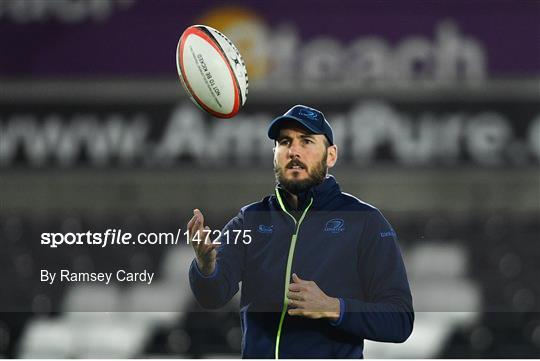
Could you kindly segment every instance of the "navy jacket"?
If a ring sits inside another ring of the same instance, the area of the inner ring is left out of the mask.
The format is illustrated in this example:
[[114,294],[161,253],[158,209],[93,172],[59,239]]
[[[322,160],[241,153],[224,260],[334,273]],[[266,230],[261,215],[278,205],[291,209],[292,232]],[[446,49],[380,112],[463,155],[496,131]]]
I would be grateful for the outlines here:
[[[242,233],[234,245],[234,237],[230,236],[228,245],[223,235],[218,249],[216,269],[213,274],[204,277],[193,260],[189,273],[191,289],[199,303],[206,308],[220,308],[238,292],[241,281],[241,294],[242,358],[363,358],[363,339],[387,342],[404,342],[412,331],[414,318],[411,295],[404,265],[397,241],[396,234],[379,210],[341,191],[334,178],[330,175],[325,181],[305,194],[303,210],[295,213],[288,207],[280,189],[276,187],[276,195],[265,197],[262,201],[243,207],[237,216],[226,225],[223,231],[247,230],[252,242],[245,244],[249,240]],[[303,279],[314,281],[324,293],[340,300],[340,318],[335,322],[325,319],[310,319],[286,314],[287,302],[285,295],[293,272]]]

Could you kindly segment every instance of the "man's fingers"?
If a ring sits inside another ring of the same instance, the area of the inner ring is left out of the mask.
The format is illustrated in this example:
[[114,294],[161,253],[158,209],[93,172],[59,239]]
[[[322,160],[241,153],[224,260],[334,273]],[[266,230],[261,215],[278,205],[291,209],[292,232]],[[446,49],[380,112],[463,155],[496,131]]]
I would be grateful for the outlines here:
[[191,219],[188,221],[187,226],[188,229],[192,227],[194,223],[197,218],[194,214]]
[[214,247],[211,245],[201,245],[198,252],[201,256],[205,256],[212,252],[213,251],[215,247]]
[[296,292],[308,291],[305,285],[304,284],[292,283],[290,284],[289,285],[289,291]]
[[197,245],[204,244],[205,237],[204,232],[195,226],[188,230],[189,234],[189,238],[191,242]]
[[[188,223],[187,226],[188,237],[193,246],[203,254],[204,254],[216,248],[217,245],[212,244],[212,241],[210,236],[212,232],[208,226],[204,226],[204,217],[202,213],[199,209],[193,209],[193,216]],[[209,245],[211,247],[202,247],[205,245]]]
[[300,304],[298,304],[302,301],[298,301],[293,299],[289,299],[288,302],[288,306],[296,309],[301,308],[302,308]]
[[201,254],[206,255],[219,246],[219,243],[214,243],[210,236],[211,236],[211,232],[212,232],[208,226],[206,226],[200,233],[198,245]]
[[293,299],[289,299],[288,301],[288,305],[293,308],[296,309],[300,309],[305,310],[306,306],[306,303],[302,301]]
[[208,226],[205,226],[202,230],[202,232],[201,232],[204,236],[204,243],[207,244],[212,244],[211,233],[212,232]]
[[198,222],[199,225],[203,225],[204,223],[204,217],[202,213],[198,209],[194,209],[193,211],[193,215],[189,222],[188,223],[188,228],[195,226]]
[[288,298],[292,300],[304,301],[305,300],[304,295],[300,292],[288,292],[287,295]]
[[289,309],[288,312],[289,315],[292,316],[303,316],[304,312],[304,311],[297,309]]
[[306,284],[312,282],[312,281],[305,280],[300,278],[296,273],[293,273],[292,276],[292,281],[295,283]]
[[194,209],[193,214],[194,212],[194,217],[195,215],[198,219],[201,226],[204,225],[204,217],[202,213],[199,209]]
[[194,215],[188,223],[187,225],[187,229],[190,239],[192,239],[196,231],[199,227],[199,222],[198,217]]
[[193,228],[197,218],[196,216],[193,216],[189,221],[187,224],[187,229],[189,237],[190,241],[192,237],[191,237],[193,232]]
[[289,309],[287,313],[291,316],[299,316],[308,318],[313,319],[319,319],[323,317],[322,313],[317,312],[307,311],[299,309]]
[[204,226],[200,219],[204,219],[198,210],[194,210],[194,215],[192,219],[188,224],[188,234],[190,241],[197,246],[201,244],[208,243],[209,238],[211,231],[208,226]]
[[205,253],[208,253],[215,249],[219,246],[218,244],[210,243],[202,243],[201,241],[200,247],[201,251]]
[[314,313],[312,312],[303,310],[303,309],[296,308],[294,309],[290,309],[288,310],[288,314],[291,316],[300,316],[310,318],[314,318]]

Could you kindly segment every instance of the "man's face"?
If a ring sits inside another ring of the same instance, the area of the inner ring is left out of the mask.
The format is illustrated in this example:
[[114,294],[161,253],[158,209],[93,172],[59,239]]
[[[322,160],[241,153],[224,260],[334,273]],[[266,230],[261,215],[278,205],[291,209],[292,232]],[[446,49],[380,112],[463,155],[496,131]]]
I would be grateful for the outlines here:
[[304,128],[298,125],[293,122],[282,127],[274,150],[274,170],[276,179],[285,189],[294,194],[306,191],[312,187],[323,182],[327,174],[328,168],[333,166],[337,158],[336,146],[329,146],[325,136],[318,134],[312,134]]

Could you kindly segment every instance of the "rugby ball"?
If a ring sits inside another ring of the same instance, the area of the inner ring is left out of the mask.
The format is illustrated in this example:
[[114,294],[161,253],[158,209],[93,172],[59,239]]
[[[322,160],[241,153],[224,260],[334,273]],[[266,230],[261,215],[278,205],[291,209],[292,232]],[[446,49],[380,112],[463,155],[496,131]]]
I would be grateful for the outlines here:
[[216,117],[223,118],[230,118],[236,115],[245,103],[248,92],[248,78],[245,64],[239,52],[235,46],[225,35],[213,28],[203,25],[194,25],[187,28],[180,37],[177,47],[176,56],[177,70],[181,83],[193,102],[202,109]]

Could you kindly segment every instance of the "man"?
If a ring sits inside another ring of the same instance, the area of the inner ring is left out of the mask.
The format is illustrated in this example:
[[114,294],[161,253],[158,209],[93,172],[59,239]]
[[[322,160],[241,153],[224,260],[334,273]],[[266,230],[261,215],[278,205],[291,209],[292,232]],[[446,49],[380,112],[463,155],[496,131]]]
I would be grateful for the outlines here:
[[[412,300],[404,266],[394,230],[377,209],[341,191],[334,178],[327,175],[327,170],[335,165],[338,155],[331,128],[321,111],[298,104],[271,123],[267,135],[275,141],[274,154],[274,168],[277,184],[275,194],[242,208],[237,216],[226,225],[223,231],[249,231],[250,242],[238,241],[236,245],[221,236],[221,245],[192,240],[196,256],[190,267],[190,285],[199,303],[206,308],[220,308],[235,295],[242,281],[241,299],[242,358],[362,358],[364,339],[387,342],[404,342],[413,330],[413,315]],[[199,210],[194,210],[194,215],[187,226],[191,236],[209,231]]]

